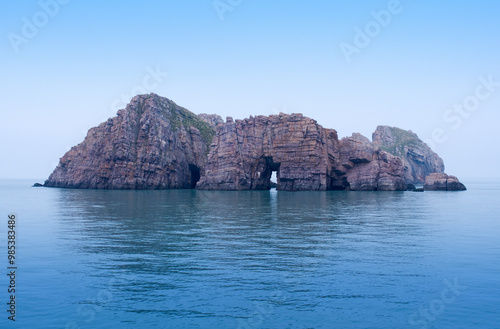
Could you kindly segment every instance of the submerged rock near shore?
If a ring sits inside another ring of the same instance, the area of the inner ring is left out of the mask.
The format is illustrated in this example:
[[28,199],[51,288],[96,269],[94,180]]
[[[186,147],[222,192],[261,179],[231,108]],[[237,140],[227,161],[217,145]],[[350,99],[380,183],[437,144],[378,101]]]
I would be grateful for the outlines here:
[[457,177],[449,175],[442,173],[432,173],[426,177],[425,181],[424,190],[443,191],[461,191],[466,190],[466,187],[459,181]]
[[53,187],[112,189],[156,189],[195,188],[209,190],[265,190],[271,188],[271,174],[276,171],[278,190],[294,191],[335,190],[370,191],[405,191],[409,183],[421,183],[428,174],[434,172],[441,173],[445,170],[441,159],[424,144],[415,134],[396,128],[379,126],[373,136],[373,142],[356,133],[349,137],[339,139],[336,130],[324,128],[315,121],[300,114],[283,114],[267,116],[258,116],[236,121],[229,117],[224,121],[220,116],[205,114],[197,115],[179,106],[172,101],[154,94],[135,96],[125,109],[119,111],[116,116],[90,130],[84,141],[67,152],[43,186]]

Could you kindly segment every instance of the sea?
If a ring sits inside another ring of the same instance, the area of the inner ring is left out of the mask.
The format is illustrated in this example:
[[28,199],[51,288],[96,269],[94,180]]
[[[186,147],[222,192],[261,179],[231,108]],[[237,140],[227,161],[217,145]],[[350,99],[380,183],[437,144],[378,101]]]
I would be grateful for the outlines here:
[[234,192],[186,190],[128,191],[33,188],[34,180],[1,180],[0,188],[0,328],[229,328],[242,329],[273,328],[500,328],[500,180],[464,180],[468,190],[461,192],[312,192],[246,191]]

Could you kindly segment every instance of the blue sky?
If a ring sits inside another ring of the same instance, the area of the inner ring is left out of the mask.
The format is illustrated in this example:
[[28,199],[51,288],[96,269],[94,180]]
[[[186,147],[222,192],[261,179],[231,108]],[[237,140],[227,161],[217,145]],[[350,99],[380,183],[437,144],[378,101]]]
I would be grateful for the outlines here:
[[[47,0],[41,1],[6,2],[0,15],[0,45],[2,113],[0,177],[46,179],[66,151],[83,140],[87,130],[115,114],[133,95],[143,90],[165,96],[196,113],[216,113],[224,117],[244,118],[251,115],[299,112],[315,119],[324,127],[335,128],[341,137],[360,132],[370,138],[377,125],[384,124],[413,130],[423,139],[428,140],[445,161],[447,172],[464,178],[500,176],[497,171],[500,109],[500,43],[499,3],[493,0],[476,2],[394,1],[264,1],[260,0],[130,1],[110,1]],[[345,57],[341,45],[357,47],[357,52]],[[359,30],[363,32],[365,45],[354,42]],[[461,106],[465,102],[470,111],[454,112],[455,104]],[[214,3],[227,11],[217,12]],[[27,28],[32,23],[36,31]]]

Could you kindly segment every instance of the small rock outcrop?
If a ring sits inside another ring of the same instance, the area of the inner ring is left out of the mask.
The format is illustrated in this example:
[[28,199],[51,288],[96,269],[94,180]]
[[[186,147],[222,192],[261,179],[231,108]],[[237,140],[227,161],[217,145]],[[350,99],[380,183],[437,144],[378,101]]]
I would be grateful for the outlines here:
[[434,173],[427,176],[425,180],[424,190],[437,191],[461,191],[466,190],[466,187],[459,181],[457,177],[443,173]]
[[197,188],[212,190],[262,190],[270,188],[270,178],[273,171],[277,171],[277,189],[289,191],[312,190],[364,190],[368,191],[385,190],[405,190],[403,163],[400,159],[376,147],[366,138],[357,134],[339,141],[336,130],[323,128],[314,120],[299,114],[283,114],[277,115],[252,117],[242,120],[234,120],[228,116],[225,124],[219,125],[208,156],[207,166]]
[[415,185],[413,184],[407,184],[407,190],[409,191],[413,191],[417,189]]
[[410,184],[423,184],[427,176],[432,173],[444,173],[444,164],[442,159],[414,133],[399,128],[386,126],[378,126],[372,137],[373,143],[382,149],[402,159],[405,167],[405,183]]
[[[70,150],[60,159],[60,163],[43,186],[56,187],[102,189],[161,189],[194,188],[204,168],[209,145],[215,133],[215,128],[207,122],[207,117],[201,119],[189,111],[179,106],[172,101],[154,94],[135,96],[125,109],[119,111],[116,117],[110,119],[89,131],[84,141]],[[211,117],[215,123],[218,118]]]

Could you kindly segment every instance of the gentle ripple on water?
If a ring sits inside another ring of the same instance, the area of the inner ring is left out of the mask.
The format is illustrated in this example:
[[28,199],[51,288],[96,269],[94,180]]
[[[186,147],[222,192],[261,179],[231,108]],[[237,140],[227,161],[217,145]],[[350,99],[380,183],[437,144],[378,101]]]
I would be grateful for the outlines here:
[[[223,192],[187,190],[153,191],[117,191],[30,189],[14,184],[0,187],[0,195],[18,212],[23,224],[20,228],[23,254],[23,291],[20,295],[19,327],[70,328],[411,328],[421,328],[423,323],[429,328],[494,328],[500,320],[497,307],[500,297],[498,273],[500,269],[498,205],[499,185],[475,184],[464,193],[358,192],[302,192],[292,193],[271,191]],[[456,280],[468,288],[432,320],[413,315],[439,299],[447,281]],[[416,326],[411,320],[421,320]]]

